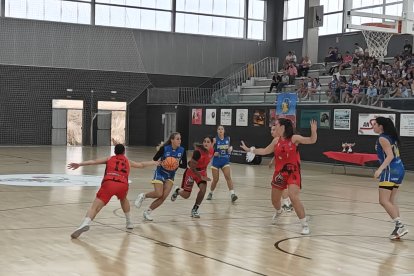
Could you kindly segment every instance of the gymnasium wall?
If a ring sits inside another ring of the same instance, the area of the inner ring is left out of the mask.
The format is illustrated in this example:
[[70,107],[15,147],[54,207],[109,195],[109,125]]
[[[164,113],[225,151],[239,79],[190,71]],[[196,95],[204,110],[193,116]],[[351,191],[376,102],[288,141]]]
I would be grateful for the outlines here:
[[[310,129],[301,128],[299,123],[302,110],[330,110],[330,129],[318,128],[318,142],[314,145],[301,145],[300,149],[302,160],[310,161],[331,163],[333,161],[325,157],[322,153],[326,151],[342,151],[342,142],[357,143],[353,151],[367,153],[375,153],[374,145],[377,138],[376,136],[366,136],[358,135],[358,113],[395,113],[397,117],[397,127],[399,130],[399,112],[387,109],[376,109],[362,106],[340,105],[298,105],[297,110],[298,133],[306,136],[310,135]],[[225,126],[226,133],[231,136],[232,144],[235,149],[239,149],[240,141],[244,140],[248,146],[265,147],[271,142],[272,138],[270,134],[269,121],[269,110],[276,107],[267,105],[254,106],[239,105],[235,106],[216,106],[207,108],[217,108],[217,124],[220,123],[220,108],[232,108],[232,126]],[[205,107],[199,106],[191,106],[187,112],[189,125],[188,132],[188,142],[190,145],[196,141],[202,141],[203,136],[209,134],[215,135],[216,131],[216,126],[211,126],[205,125]],[[334,130],[332,126],[333,122],[333,109],[352,109],[351,120],[351,130]],[[407,169],[414,170],[414,137],[401,137],[402,145],[400,149],[402,157],[406,165]],[[236,109],[244,108],[249,110],[248,127],[235,126]],[[265,109],[266,121],[264,126],[253,126],[252,122],[253,118],[253,111],[257,109]],[[191,108],[203,108],[202,125],[197,125],[191,124]],[[407,111],[406,113],[413,113],[413,111]]]

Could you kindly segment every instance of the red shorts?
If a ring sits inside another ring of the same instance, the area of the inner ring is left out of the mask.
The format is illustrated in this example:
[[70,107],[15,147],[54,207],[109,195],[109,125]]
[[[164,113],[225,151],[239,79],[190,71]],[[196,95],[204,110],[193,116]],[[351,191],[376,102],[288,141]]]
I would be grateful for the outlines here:
[[299,171],[295,171],[290,173],[287,172],[283,172],[275,171],[272,178],[272,183],[271,181],[272,188],[275,188],[281,190],[287,189],[288,185],[298,185],[300,189],[301,187],[301,176]]
[[[192,170],[187,168],[184,173],[181,186],[182,189],[187,192],[191,192],[193,187],[194,183],[198,183],[196,184],[199,185],[202,183],[206,183],[207,182],[196,176],[196,175]],[[207,176],[207,172],[206,170],[199,171],[199,173],[203,176]]]
[[105,203],[105,205],[109,202],[112,196],[116,195],[119,200],[122,200],[126,198],[128,192],[129,186],[128,184],[124,183],[116,182],[107,180],[102,183],[100,188],[96,195],[97,198],[101,200]]

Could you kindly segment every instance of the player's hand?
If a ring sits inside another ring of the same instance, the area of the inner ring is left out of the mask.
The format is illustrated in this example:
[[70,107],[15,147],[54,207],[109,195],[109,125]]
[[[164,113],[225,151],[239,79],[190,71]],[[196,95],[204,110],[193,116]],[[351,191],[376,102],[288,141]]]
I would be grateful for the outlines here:
[[231,146],[230,146],[227,151],[229,154],[233,151],[233,147]]
[[374,174],[374,178],[377,179],[379,178],[382,172],[382,170],[378,169],[377,169]]
[[317,121],[315,120],[311,120],[310,123],[311,131],[313,132],[317,130]]
[[216,157],[220,156],[219,155],[219,152],[215,152],[214,155]]
[[249,149],[245,144],[244,141],[241,141],[241,145],[240,146],[245,152],[249,152],[250,151],[250,147]]
[[78,163],[69,163],[67,166],[68,170],[69,169],[75,170],[80,167],[80,164]]

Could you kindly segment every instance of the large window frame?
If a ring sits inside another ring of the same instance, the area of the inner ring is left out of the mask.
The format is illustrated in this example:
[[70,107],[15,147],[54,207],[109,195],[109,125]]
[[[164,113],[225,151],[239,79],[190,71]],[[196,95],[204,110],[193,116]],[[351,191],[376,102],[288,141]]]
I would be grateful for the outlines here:
[[[194,34],[264,41],[266,38],[267,0],[2,0],[1,0],[0,1],[1,17],[9,17],[48,21],[116,27]],[[53,13],[48,11],[53,6]],[[66,18],[65,14],[72,16]],[[199,8],[194,9],[195,5]]]

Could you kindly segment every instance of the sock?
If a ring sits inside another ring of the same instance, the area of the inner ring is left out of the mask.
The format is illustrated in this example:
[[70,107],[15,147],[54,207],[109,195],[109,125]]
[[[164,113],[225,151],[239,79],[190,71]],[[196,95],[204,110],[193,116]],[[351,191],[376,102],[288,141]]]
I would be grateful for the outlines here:
[[280,214],[284,211],[283,210],[281,207],[280,209],[276,209],[276,213],[279,214]]
[[80,226],[78,227],[81,228],[90,224],[92,220],[88,217],[85,217]]
[[308,224],[305,216],[304,218],[300,219],[300,224],[301,222],[302,227],[308,226]]
[[287,199],[288,205],[292,205],[292,203],[289,197]]
[[198,210],[199,207],[200,206],[196,204],[193,206],[193,210]]
[[394,221],[396,225],[396,226],[400,226],[403,225],[400,217],[396,217],[394,220]]
[[153,211],[151,210],[153,209],[149,208],[146,210],[147,214],[149,214]]
[[123,214],[125,214],[126,222],[129,223],[130,223],[130,212],[126,213]]
[[213,194],[213,191],[211,189],[210,194]]
[[234,190],[230,190],[230,194],[233,195],[235,194]]
[[282,205],[290,206],[289,205],[289,199],[287,198],[282,198]]

